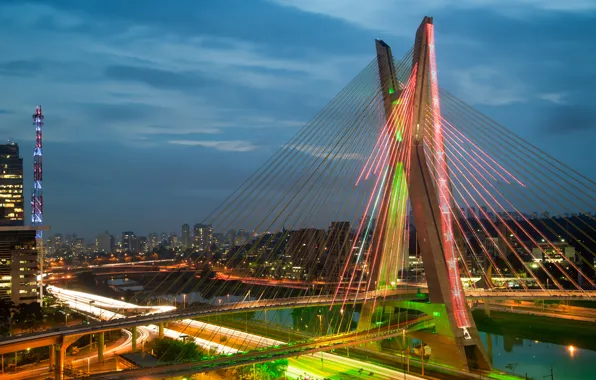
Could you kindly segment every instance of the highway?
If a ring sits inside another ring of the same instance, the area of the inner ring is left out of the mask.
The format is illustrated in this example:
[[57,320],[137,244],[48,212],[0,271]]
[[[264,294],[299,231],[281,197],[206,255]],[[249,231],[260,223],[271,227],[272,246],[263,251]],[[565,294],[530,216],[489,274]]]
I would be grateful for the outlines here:
[[[338,305],[343,301],[343,295],[336,298],[332,296],[323,296],[293,297],[278,299],[267,299],[215,305],[203,305],[199,307],[182,310],[171,310],[160,313],[154,312],[132,317],[120,318],[116,317],[116,313],[106,321],[83,326],[76,326],[56,328],[49,331],[10,337],[0,340],[0,354],[13,352],[19,349],[38,347],[58,343],[63,335],[79,335],[139,326],[146,326],[159,323],[198,317],[202,317],[249,311],[303,307]],[[466,297],[485,299],[583,299],[587,297],[592,300],[594,291],[587,292],[583,291],[494,291],[472,290],[466,293]],[[420,289],[402,288],[390,290],[364,292],[356,294],[350,293],[345,298],[347,302],[369,302],[378,298],[386,300],[405,300],[415,298]],[[91,303],[87,303],[88,310],[95,315],[102,312]]]
[[[0,339],[0,354],[9,353],[19,349],[38,347],[59,343],[62,336],[81,335],[132,327],[153,325],[159,323],[213,315],[218,315],[248,311],[317,306],[325,306],[341,303],[338,299],[328,295],[322,296],[301,297],[247,301],[216,305],[202,305],[196,308],[189,308],[185,310],[173,310],[160,313],[153,312],[131,317],[126,317],[115,312],[100,309],[91,302],[80,302],[77,296],[75,301],[70,301],[69,304],[76,308],[82,308],[106,321],[84,325],[55,328],[49,331],[21,335]],[[349,302],[368,302],[377,298],[394,299],[409,299],[416,296],[418,290],[405,288],[385,291],[364,292],[359,294],[350,295],[345,299]],[[101,313],[109,313],[106,317]],[[129,304],[133,308],[137,305]]]
[[[252,349],[286,344],[285,342],[274,340],[228,328],[193,320],[187,319],[171,325],[172,329],[164,329],[164,335],[177,339],[186,334],[197,336],[194,341],[204,348],[214,349],[218,353],[235,353],[240,349]],[[365,374],[372,379],[392,379],[397,377],[404,378],[402,373],[379,366],[327,353],[313,354],[290,359],[288,374],[296,377],[307,374],[313,377],[332,377],[336,374],[351,375],[355,377]],[[71,302],[75,296],[78,302],[72,304],[78,310],[86,312],[94,312],[89,307],[89,301],[101,299],[101,305],[112,309],[118,305],[127,309],[135,309],[135,305],[116,300],[81,292],[68,291],[54,287],[51,291],[55,296],[71,305]],[[118,346],[108,350],[106,354],[122,353],[131,349],[131,333],[125,330],[127,334],[127,340]],[[154,324],[145,328],[153,334],[143,337],[139,337],[139,341],[143,341],[156,333],[158,328]],[[105,318],[111,315],[108,310],[102,310],[95,315]],[[87,360],[86,358],[76,359],[71,363],[76,367]],[[225,337],[225,345],[214,343],[221,339]],[[408,376],[407,379],[418,379],[414,376]],[[47,371],[47,367],[39,369],[42,372]],[[91,363],[95,362],[97,358],[92,358]]]
[[400,335],[408,328],[427,321],[428,317],[421,319],[387,327],[387,328],[346,333],[337,335],[327,336],[289,345],[271,347],[265,350],[258,349],[231,356],[226,355],[203,361],[145,368],[140,368],[126,371],[126,373],[111,373],[94,375],[90,378],[103,379],[115,379],[123,377],[135,377],[158,378],[187,375],[240,366],[273,361],[279,359],[300,356],[305,356],[316,353],[346,347],[365,342],[370,342],[389,338]]

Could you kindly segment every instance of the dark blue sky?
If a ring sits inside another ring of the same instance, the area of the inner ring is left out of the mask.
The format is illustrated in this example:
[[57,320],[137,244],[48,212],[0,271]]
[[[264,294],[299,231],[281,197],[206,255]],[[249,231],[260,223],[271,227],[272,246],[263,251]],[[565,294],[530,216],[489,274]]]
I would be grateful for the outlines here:
[[[30,116],[38,103],[43,105],[46,116],[44,143],[45,219],[55,232],[74,232],[89,238],[106,229],[116,234],[129,229],[143,235],[150,231],[179,231],[181,223],[198,223],[374,57],[374,38],[384,38],[398,57],[411,46],[415,29],[424,15],[435,16],[440,84],[551,154],[594,178],[593,145],[596,137],[595,76],[596,1],[588,0],[447,0],[437,1],[345,0],[157,1],[86,0],[0,1],[0,136],[19,142],[28,169],[31,165],[34,131]],[[29,194],[31,174],[28,170],[25,190]]]

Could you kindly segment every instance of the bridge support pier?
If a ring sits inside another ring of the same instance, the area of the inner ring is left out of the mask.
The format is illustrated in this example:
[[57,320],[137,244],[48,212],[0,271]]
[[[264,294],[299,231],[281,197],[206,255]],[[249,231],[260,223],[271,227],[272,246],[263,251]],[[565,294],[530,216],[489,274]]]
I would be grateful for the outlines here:
[[136,352],[137,350],[137,327],[135,326],[131,328],[132,336],[132,352]]
[[487,298],[485,299],[483,299],[484,308],[484,312],[487,317],[490,317],[490,308],[489,299]]
[[164,338],[164,323],[159,323],[158,326],[158,335],[160,339],[163,338]]
[[54,380],[64,380],[64,367],[66,354],[66,350],[67,346],[63,344],[59,344],[57,345],[53,345],[52,349],[54,352],[54,357],[55,361],[54,368]]
[[105,347],[104,341],[105,339],[104,332],[97,333],[98,356],[97,354],[98,362],[100,362],[100,363],[104,361],[104,345]]
[[53,344],[51,346],[50,344],[49,361],[49,370],[50,372],[54,370],[56,359],[56,357],[55,348]]

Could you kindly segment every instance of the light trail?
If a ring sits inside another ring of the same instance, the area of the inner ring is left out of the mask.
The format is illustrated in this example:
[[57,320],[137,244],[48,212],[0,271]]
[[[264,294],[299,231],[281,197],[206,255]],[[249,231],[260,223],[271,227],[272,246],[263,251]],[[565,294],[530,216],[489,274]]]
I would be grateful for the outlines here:
[[[329,376],[336,371],[350,369],[356,373],[360,368],[364,369],[367,373],[371,372],[384,378],[403,378],[403,373],[372,364],[327,353],[312,355],[305,355],[298,358],[291,358],[287,372],[291,375],[304,375],[306,366],[311,368],[309,374],[314,375]],[[134,304],[82,292],[64,289],[52,286],[50,290],[51,294],[68,304],[70,308],[83,312],[92,314],[102,320],[107,320],[111,318],[126,318],[125,316],[102,308],[88,301],[95,301],[97,305],[108,305],[105,307],[114,307],[118,306],[129,309],[156,309],[151,307],[140,307]],[[287,344],[287,342],[277,340],[229,328],[189,319],[185,319],[177,323],[183,324],[187,328],[193,328],[217,336],[241,340],[248,349],[252,349]],[[192,339],[199,347],[221,354],[230,354],[239,353],[238,349],[197,337],[190,337],[182,331],[164,328],[164,336],[177,340]],[[137,338],[138,342],[147,341],[151,336],[155,336],[159,330],[158,325],[151,325],[140,327],[137,331],[142,335]],[[127,335],[125,342],[106,351],[105,355],[122,353],[129,350],[132,340],[132,333],[123,329]],[[88,357],[72,360],[73,363],[79,363],[89,359]],[[407,374],[406,379],[416,380],[421,378]],[[163,310],[170,311],[175,307],[163,306]],[[321,369],[315,369],[320,365],[321,357],[324,364]],[[327,371],[323,366],[327,365]]]

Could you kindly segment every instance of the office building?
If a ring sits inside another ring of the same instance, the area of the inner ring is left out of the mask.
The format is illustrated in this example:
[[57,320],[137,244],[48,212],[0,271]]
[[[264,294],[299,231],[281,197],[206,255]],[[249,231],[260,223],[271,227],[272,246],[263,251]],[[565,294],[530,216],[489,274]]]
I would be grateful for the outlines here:
[[19,155],[19,148],[17,143],[10,143],[5,145],[0,145],[0,166],[1,170],[0,175],[0,226],[24,226],[24,220],[23,178],[23,160]]
[[131,231],[127,231],[122,233],[122,251],[124,252],[137,253],[139,250],[139,242],[137,236]]
[[183,224],[182,227],[182,236],[181,238],[182,248],[186,250],[187,249],[191,247],[190,228],[191,227],[187,224]]
[[[40,302],[40,295],[37,280],[39,273],[39,268],[38,255],[36,245],[36,227],[13,226],[15,227],[0,227],[0,299],[9,300],[16,304]],[[46,226],[37,229],[47,230],[50,228]]]
[[213,230],[211,226],[202,224],[195,224],[193,229],[194,237],[194,249],[204,251],[210,250],[212,242],[212,238]]

